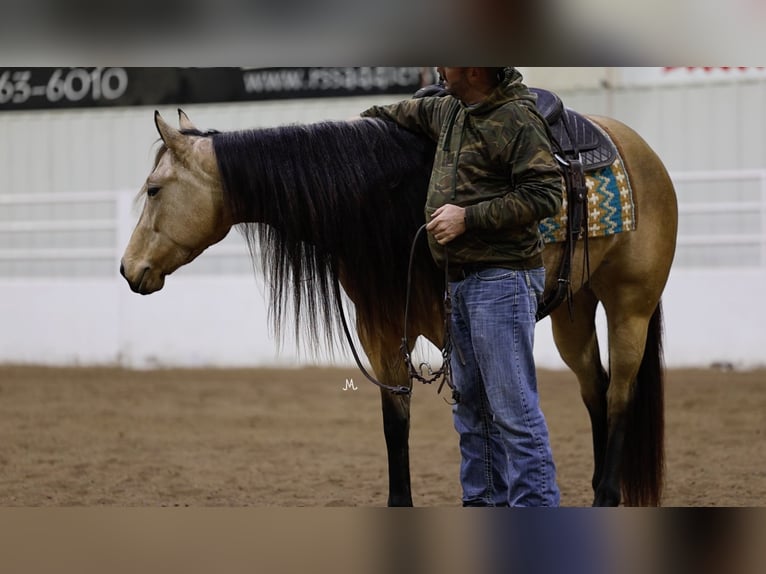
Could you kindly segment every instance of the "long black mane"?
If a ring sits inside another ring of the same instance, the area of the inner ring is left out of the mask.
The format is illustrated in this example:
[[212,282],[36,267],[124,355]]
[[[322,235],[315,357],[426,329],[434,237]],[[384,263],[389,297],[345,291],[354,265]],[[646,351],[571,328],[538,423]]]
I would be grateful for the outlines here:
[[[332,346],[339,316],[334,284],[342,276],[346,290],[355,304],[357,317],[380,326],[401,320],[404,310],[408,256],[412,239],[424,220],[423,209],[434,149],[432,143],[383,120],[366,119],[347,122],[332,122],[213,134],[212,138],[228,205],[236,221],[244,221],[242,229],[254,258],[260,260],[270,291],[270,311],[277,336],[292,301],[296,337],[305,323],[315,345],[323,339]],[[437,287],[439,277],[423,243],[419,247],[418,272]],[[418,298],[430,296],[418,288]],[[422,275],[424,265],[428,272]]]

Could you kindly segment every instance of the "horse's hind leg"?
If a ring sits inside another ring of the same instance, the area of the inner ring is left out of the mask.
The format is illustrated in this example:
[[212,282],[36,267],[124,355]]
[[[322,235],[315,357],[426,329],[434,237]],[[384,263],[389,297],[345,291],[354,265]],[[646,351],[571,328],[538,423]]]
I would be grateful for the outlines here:
[[607,390],[609,383],[609,378],[601,363],[595,323],[595,317],[598,300],[588,287],[584,287],[574,295],[572,317],[566,305],[562,305],[551,314],[554,340],[562,358],[567,365],[577,376],[583,401],[589,414],[592,429],[594,464],[592,484],[595,493],[602,478],[608,438],[607,413]]
[[614,291],[602,300],[606,311],[609,333],[610,383],[607,395],[609,434],[603,476],[596,492],[595,505],[618,505],[623,494],[627,505],[659,505],[661,496],[664,456],[663,450],[664,418],[661,355],[661,310],[657,302],[651,308],[652,297],[632,294],[618,294]]

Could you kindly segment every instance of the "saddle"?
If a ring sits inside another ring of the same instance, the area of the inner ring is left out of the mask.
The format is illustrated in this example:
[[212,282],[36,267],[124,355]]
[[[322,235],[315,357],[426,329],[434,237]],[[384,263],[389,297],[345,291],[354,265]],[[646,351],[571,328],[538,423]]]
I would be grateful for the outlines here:
[[558,95],[548,90],[537,88],[528,88],[537,97],[536,108],[546,121],[551,131],[551,137],[554,147],[558,147],[564,158],[575,158],[579,155],[583,170],[588,173],[608,166],[612,164],[616,157],[616,148],[609,138],[587,118],[571,109],[565,108],[562,101]]

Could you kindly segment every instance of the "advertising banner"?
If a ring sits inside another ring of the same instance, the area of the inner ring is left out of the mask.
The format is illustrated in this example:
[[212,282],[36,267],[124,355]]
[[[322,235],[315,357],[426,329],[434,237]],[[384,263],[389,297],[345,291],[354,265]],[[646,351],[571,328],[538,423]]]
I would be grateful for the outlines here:
[[90,68],[75,67],[71,68],[0,68],[0,110],[45,109],[234,102],[290,98],[336,97],[381,94],[411,94],[421,86],[421,73],[426,69],[418,67],[316,67],[274,68],[136,68],[106,67]]

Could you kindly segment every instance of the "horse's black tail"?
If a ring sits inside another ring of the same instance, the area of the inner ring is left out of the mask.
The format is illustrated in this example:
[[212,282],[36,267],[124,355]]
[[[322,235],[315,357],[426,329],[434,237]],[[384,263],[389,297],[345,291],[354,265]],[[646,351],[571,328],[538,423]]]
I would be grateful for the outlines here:
[[648,324],[646,346],[636,379],[633,395],[627,415],[621,474],[622,478],[622,498],[626,506],[660,506],[664,477],[664,368],[662,339],[663,329],[661,302],[660,301]]

